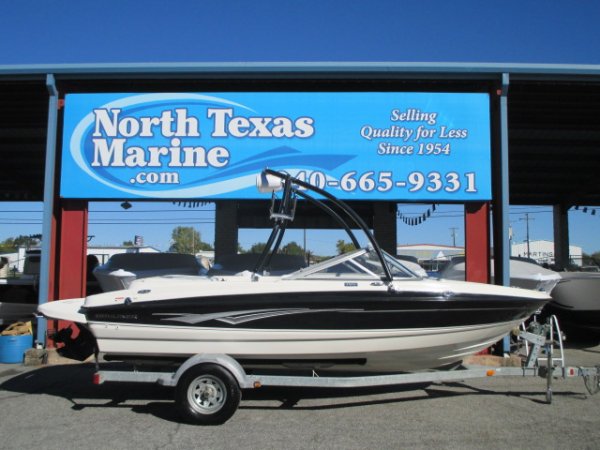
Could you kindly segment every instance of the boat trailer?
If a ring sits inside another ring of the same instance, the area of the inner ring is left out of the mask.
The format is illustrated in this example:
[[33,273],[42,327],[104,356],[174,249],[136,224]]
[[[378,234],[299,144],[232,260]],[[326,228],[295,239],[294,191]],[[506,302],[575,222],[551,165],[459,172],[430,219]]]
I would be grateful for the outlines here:
[[[497,367],[466,365],[456,369],[409,373],[350,376],[320,376],[313,370],[311,375],[291,375],[247,373],[239,362],[226,354],[201,354],[190,357],[174,371],[125,370],[102,370],[96,357],[96,371],[93,378],[94,385],[106,382],[129,382],[153,383],[176,388],[175,400],[177,409],[184,420],[193,424],[211,425],[225,423],[235,412],[241,401],[241,389],[256,389],[262,387],[355,388],[460,381],[469,379],[504,376],[538,376],[546,379],[546,403],[552,404],[552,384],[554,379],[582,377],[586,388],[591,395],[596,394],[600,389],[600,366],[590,367],[570,367],[565,365],[562,334],[555,316],[551,316],[544,325],[534,320],[526,330],[524,326],[516,334],[517,344],[526,350],[525,359],[521,367]],[[555,346],[559,347],[555,357]]]

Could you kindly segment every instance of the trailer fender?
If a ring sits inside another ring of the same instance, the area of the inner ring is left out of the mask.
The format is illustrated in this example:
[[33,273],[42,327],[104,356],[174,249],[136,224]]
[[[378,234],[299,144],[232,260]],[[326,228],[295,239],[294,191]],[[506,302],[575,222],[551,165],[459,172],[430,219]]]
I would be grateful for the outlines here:
[[183,374],[189,370],[189,369],[198,365],[208,363],[215,364],[229,371],[236,380],[241,388],[252,388],[253,386],[242,366],[234,359],[228,355],[220,354],[199,354],[191,357],[185,361],[171,377],[159,380],[159,383],[168,386],[176,386]]

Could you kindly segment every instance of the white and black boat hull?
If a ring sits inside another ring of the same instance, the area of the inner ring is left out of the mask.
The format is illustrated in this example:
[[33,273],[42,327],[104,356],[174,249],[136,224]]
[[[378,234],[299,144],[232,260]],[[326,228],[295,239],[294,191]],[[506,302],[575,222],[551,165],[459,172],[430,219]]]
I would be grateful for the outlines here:
[[519,325],[520,321],[448,328],[422,329],[322,331],[306,330],[258,330],[248,329],[230,330],[206,328],[127,325],[93,323],[88,326],[96,337],[99,349],[115,359],[184,359],[198,353],[211,353],[228,354],[247,367],[282,366],[373,372],[413,371],[440,367],[461,361],[464,357],[480,351],[495,343],[511,329]]
[[[49,303],[41,311],[48,317],[60,317],[84,324],[95,337],[99,351],[114,359],[152,359],[181,360],[200,353],[218,353],[231,355],[247,367],[277,365],[371,372],[423,370],[449,365],[490,346],[548,301],[547,295],[524,290],[469,283],[430,281],[401,282],[397,290],[364,282],[316,282],[315,291],[307,292],[305,282],[284,281],[262,282],[225,281],[229,288],[225,294],[218,281],[196,281],[183,277],[137,280],[133,290],[101,294],[92,298]],[[173,292],[177,284],[182,294],[179,298],[161,299],[161,292]],[[63,302],[70,316],[57,310]],[[202,296],[184,294],[188,292],[203,292]],[[142,289],[148,284],[154,289]]]

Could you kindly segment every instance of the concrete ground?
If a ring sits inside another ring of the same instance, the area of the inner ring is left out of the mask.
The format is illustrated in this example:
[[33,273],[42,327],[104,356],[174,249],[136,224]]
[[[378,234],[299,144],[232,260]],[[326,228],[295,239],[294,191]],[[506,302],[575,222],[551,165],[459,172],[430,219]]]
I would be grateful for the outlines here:
[[[0,364],[0,449],[49,448],[134,449],[237,448],[259,449],[334,448],[428,448],[437,447],[463,449],[540,448],[600,449],[600,395],[590,396],[581,378],[554,381],[553,405],[545,404],[545,379],[515,377],[482,379],[436,384],[416,389],[403,387],[337,390],[265,388],[244,392],[240,408],[228,422],[221,426],[203,427],[181,423],[175,410],[172,389],[153,385],[120,383],[92,385],[93,364],[56,364],[30,368],[19,364]],[[600,345],[595,341],[569,342],[566,352],[567,365],[600,366]]]

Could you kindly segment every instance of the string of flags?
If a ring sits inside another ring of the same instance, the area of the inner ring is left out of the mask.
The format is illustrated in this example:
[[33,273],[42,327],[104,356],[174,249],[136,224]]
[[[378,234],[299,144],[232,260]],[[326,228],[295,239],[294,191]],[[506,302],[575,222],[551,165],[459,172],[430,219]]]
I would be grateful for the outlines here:
[[412,214],[409,216],[404,214],[400,211],[397,211],[397,217],[405,223],[406,225],[413,226],[419,225],[426,221],[432,214],[436,210],[437,206],[436,204],[432,204],[424,213],[419,216],[415,216]]
[[580,209],[580,206],[574,206],[574,210],[581,210],[584,213],[588,213],[588,210],[592,216],[597,214],[597,210],[596,208],[588,207],[583,207]]
[[177,206],[191,208],[196,208],[208,205],[211,202],[203,201],[174,201],[173,204]]

